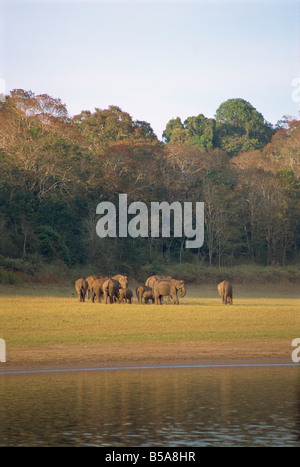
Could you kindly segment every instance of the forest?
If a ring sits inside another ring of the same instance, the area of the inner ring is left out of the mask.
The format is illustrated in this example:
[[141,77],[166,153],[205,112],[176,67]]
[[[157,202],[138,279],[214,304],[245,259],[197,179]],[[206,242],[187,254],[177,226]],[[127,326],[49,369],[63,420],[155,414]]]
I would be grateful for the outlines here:
[[[88,111],[70,117],[67,108],[60,99],[19,89],[10,92],[0,106],[0,267],[3,278],[5,270],[33,276],[53,264],[62,270],[84,267],[105,274],[124,273],[136,277],[143,271],[159,272],[165,265],[201,265],[207,267],[230,267],[242,265],[282,266],[295,265],[299,260],[300,232],[300,121],[287,117],[272,126],[250,103],[240,98],[230,99],[220,104],[213,119],[201,115],[188,117],[184,122],[179,116],[167,122],[160,142],[148,122],[135,120],[126,112],[116,106]],[[105,200],[117,203],[120,193],[127,193],[129,203],[140,200],[149,205],[154,201],[204,202],[205,229],[203,247],[196,249],[184,249],[184,238],[140,238],[99,238],[96,233],[96,205]]]

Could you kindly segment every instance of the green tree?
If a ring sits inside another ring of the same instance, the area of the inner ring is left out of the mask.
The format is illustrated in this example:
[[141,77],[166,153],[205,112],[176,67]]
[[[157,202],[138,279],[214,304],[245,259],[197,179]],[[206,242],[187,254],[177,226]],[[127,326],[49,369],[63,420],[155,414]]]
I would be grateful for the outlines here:
[[216,127],[215,120],[207,118],[202,114],[197,115],[199,116],[192,116],[187,118],[183,124],[179,117],[172,119],[167,123],[165,131],[163,133],[163,140],[167,143],[175,144],[180,143],[184,143],[188,145],[195,146],[208,150],[216,147]]
[[156,137],[151,127],[147,122],[141,121],[133,121],[132,117],[126,112],[122,111],[118,106],[109,106],[109,108],[103,110],[95,107],[95,112],[83,111],[78,115],[74,117],[72,121],[76,124],[86,143],[89,150],[93,152],[100,153],[112,143],[121,142],[140,139],[155,140]]
[[216,124],[215,120],[210,118],[206,118],[203,114],[199,114],[198,116],[194,117],[189,117],[185,120],[184,124],[184,128],[188,131],[188,140],[189,144],[195,145],[207,150],[212,149],[216,146]]
[[258,149],[262,149],[272,137],[273,131],[272,126],[264,120],[263,115],[256,110],[250,103],[245,100],[240,98],[230,99],[221,104],[217,110],[215,115],[216,121],[216,125],[220,146],[231,155],[236,155],[240,152]]
[[183,143],[187,141],[188,137],[188,133],[185,129],[180,117],[175,118],[177,119],[172,119],[167,123],[166,128],[164,131],[162,135],[163,139],[166,143]]
[[55,258],[59,258],[68,265],[70,265],[70,257],[68,249],[60,235],[50,226],[45,225],[41,226],[37,229],[37,236],[39,243],[39,248],[40,252],[46,259],[48,261],[54,260]]

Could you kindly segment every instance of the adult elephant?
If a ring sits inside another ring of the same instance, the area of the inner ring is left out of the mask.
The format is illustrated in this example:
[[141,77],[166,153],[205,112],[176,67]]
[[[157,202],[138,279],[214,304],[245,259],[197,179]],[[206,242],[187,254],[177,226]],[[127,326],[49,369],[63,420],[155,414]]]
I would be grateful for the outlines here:
[[81,278],[75,281],[75,287],[78,297],[78,301],[83,302],[85,302],[85,298],[88,286],[88,285],[87,281],[83,278]]
[[145,283],[145,285],[153,289],[154,287],[155,282],[157,282],[159,280],[165,279],[169,279],[173,278],[170,276],[166,276],[166,277],[159,275],[153,275],[149,277],[148,277]]
[[178,290],[180,293],[180,298],[183,298],[186,294],[186,289],[185,284],[183,280],[169,279],[162,279],[155,282],[153,291],[156,304],[162,304],[162,296],[171,296],[173,300],[173,304],[179,304],[178,295],[177,297]]
[[115,279],[111,278],[106,280],[103,284],[103,287],[104,301],[107,305],[108,298],[110,303],[113,303],[115,300],[118,304],[119,302],[119,291],[122,287],[120,286],[120,282]]
[[108,277],[99,277],[92,282],[91,287],[91,299],[94,304],[95,300],[95,297],[99,303],[101,302],[101,298],[103,294],[103,285],[106,280],[108,280]]
[[89,301],[89,292],[92,293],[92,283],[97,279],[99,279],[104,276],[92,275],[86,278],[87,284],[88,282],[87,294],[86,296]]
[[227,304],[227,301],[230,305],[231,304],[233,303],[233,299],[232,284],[229,282],[225,280],[218,284],[217,289],[221,298],[222,298],[222,302],[223,304]]
[[120,287],[124,289],[128,288],[128,282],[129,284],[128,278],[127,276],[118,274],[112,277],[113,280],[117,280],[120,284]]

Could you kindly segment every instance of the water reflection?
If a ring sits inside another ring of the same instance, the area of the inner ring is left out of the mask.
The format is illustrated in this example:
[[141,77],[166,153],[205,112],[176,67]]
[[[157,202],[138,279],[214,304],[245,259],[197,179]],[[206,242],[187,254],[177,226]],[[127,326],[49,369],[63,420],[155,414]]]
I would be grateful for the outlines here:
[[296,446],[299,426],[299,367],[205,368],[95,371],[91,372],[34,374],[0,375],[0,446],[182,446]]

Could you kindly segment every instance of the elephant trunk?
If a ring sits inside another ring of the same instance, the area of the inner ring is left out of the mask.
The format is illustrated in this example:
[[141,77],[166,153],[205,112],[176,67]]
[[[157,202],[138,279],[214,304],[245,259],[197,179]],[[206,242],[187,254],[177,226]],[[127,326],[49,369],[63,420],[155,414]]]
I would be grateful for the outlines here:
[[186,288],[182,289],[180,294],[179,297],[182,298],[186,295],[186,289],[184,289]]

